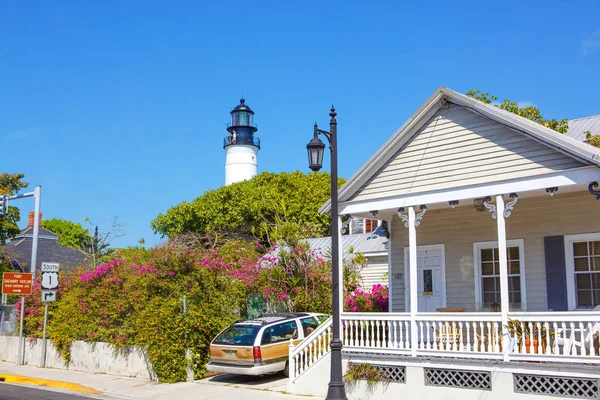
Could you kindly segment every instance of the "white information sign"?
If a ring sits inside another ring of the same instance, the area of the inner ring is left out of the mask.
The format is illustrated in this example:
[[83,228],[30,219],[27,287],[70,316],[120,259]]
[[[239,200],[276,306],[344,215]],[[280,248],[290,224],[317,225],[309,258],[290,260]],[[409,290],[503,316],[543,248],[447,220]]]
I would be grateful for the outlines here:
[[54,263],[42,262],[41,269],[42,272],[58,272],[59,270],[60,264],[58,263]]
[[57,294],[56,290],[51,290],[47,291],[43,291],[41,292],[42,302],[55,302],[57,298]]
[[[42,276],[42,291],[57,290],[58,286],[59,263],[54,263],[42,262],[41,268]],[[53,300],[46,300],[49,301],[55,301]],[[43,299],[43,293],[42,295],[42,301]]]

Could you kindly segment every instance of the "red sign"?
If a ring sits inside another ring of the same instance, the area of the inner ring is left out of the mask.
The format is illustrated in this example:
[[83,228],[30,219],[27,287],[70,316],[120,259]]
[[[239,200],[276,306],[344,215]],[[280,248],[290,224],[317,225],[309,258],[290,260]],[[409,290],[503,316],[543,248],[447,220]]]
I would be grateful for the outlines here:
[[3,272],[2,290],[2,294],[21,295],[32,295],[32,273],[19,273]]

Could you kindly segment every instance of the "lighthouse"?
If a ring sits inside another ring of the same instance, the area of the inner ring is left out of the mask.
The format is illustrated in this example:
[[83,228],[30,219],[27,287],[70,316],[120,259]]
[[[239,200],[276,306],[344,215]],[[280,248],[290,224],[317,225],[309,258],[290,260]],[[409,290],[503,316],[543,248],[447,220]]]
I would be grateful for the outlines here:
[[253,122],[254,112],[245,103],[243,97],[240,102],[231,112],[231,120],[227,128],[228,134],[225,138],[223,147],[226,152],[225,175],[225,185],[250,179],[257,174],[257,155],[260,148],[260,139],[254,135],[258,128]]

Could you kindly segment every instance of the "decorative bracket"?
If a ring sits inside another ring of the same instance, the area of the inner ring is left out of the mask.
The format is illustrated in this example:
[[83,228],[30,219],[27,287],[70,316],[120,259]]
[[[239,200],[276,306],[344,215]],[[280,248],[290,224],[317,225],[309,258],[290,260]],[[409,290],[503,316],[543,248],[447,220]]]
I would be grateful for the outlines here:
[[408,228],[409,226],[409,218],[407,214],[404,214],[405,209],[402,207],[400,208],[399,208],[397,213],[399,217],[400,217],[404,224],[404,226]]
[[449,205],[454,209],[456,208],[459,203],[459,201],[457,200],[453,201],[449,201]]
[[600,191],[592,189],[595,188],[597,188],[599,185],[597,181],[593,181],[595,182],[590,183],[588,187],[589,190],[591,194],[596,196],[596,200],[600,200]]
[[422,211],[416,215],[415,222],[415,227],[417,227],[420,225],[421,221],[426,213],[427,212],[427,208],[426,205],[421,205],[420,208]]
[[[418,227],[427,211],[427,209],[426,205],[422,205],[420,206],[421,212],[416,215],[414,225],[415,223],[415,227]],[[408,228],[409,226],[409,219],[408,215],[404,214],[405,209],[402,207],[398,209],[398,215],[404,223],[404,226]]]
[[515,193],[511,193],[509,197],[513,200],[506,204],[505,209],[503,214],[504,218],[508,218],[512,215],[512,211],[517,203],[519,199],[519,196]]
[[352,216],[350,215],[345,215],[346,219],[347,218],[345,222],[342,223],[342,228],[341,226],[342,233],[346,232],[351,233],[350,230],[350,225],[352,220]]
[[496,219],[497,217],[497,210],[495,205],[490,203],[492,199],[491,198],[490,196],[489,196],[484,199],[483,204],[488,210],[491,214],[493,219]]
[[552,187],[550,188],[546,188],[546,192],[549,193],[550,196],[554,196],[559,189],[557,188],[559,187]]

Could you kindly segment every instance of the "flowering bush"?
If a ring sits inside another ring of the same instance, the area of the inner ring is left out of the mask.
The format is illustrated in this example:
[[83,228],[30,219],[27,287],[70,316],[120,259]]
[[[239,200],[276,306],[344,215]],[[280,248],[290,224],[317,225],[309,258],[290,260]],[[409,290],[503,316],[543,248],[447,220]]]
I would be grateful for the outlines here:
[[[224,328],[244,315],[247,297],[257,293],[288,310],[331,313],[331,263],[304,244],[276,248],[261,257],[253,244],[231,240],[217,249],[191,248],[170,244],[156,249],[127,249],[115,254],[109,261],[93,269],[82,269],[69,273],[62,273],[56,302],[49,305],[48,324],[48,335],[65,360],[69,362],[71,343],[76,340],[109,342],[119,351],[129,351],[131,345],[144,346],[154,371],[162,382],[185,381],[187,362],[185,357],[186,347],[192,350],[192,365],[196,378],[203,377],[209,357],[209,342]],[[43,304],[40,300],[40,281],[34,285],[34,293],[26,299],[25,310],[26,334],[31,337],[42,337]],[[182,301],[185,295],[187,305],[185,315]]]
[[370,291],[365,291],[358,289],[354,290],[346,299],[344,303],[345,307],[344,306],[345,311],[358,312],[388,312],[389,292],[388,287],[379,284],[375,284]]

